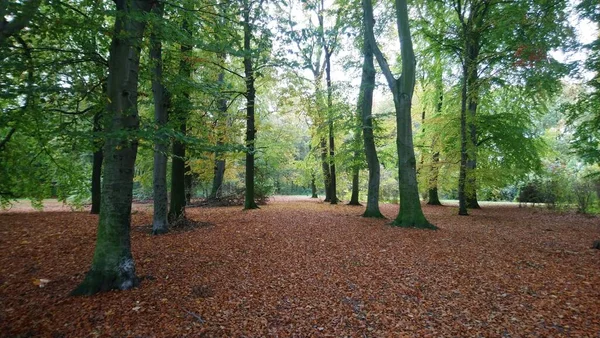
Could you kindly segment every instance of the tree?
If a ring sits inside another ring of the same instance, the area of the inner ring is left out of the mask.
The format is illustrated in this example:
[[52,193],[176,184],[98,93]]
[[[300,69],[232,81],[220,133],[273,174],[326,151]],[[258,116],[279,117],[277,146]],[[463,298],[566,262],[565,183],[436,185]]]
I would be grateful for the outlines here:
[[426,220],[420,204],[416,175],[416,163],[412,135],[411,108],[411,102],[415,84],[415,60],[408,19],[408,10],[406,0],[395,0],[396,19],[401,49],[402,75],[396,80],[386,59],[377,44],[373,31],[374,21],[371,0],[363,0],[363,8],[365,15],[367,44],[372,48],[379,65],[386,79],[394,100],[397,130],[396,141],[398,156],[399,187],[400,195],[400,212],[392,224],[397,226],[436,229],[438,229]]
[[[255,72],[253,60],[253,52],[251,42],[253,35],[253,21],[251,21],[251,13],[254,9],[249,0],[243,0],[242,14],[243,18],[243,58],[246,88],[246,141],[245,139],[246,153],[245,186],[246,186],[245,196],[244,209],[258,209],[255,199],[255,161],[255,141],[256,137],[255,120],[255,101],[256,97],[255,80]],[[262,1],[256,4],[259,9],[262,5]]]
[[[338,4],[333,8],[325,8],[325,1],[319,0],[302,2],[302,11],[308,19],[306,23],[292,19],[292,14],[296,11],[293,7],[294,2],[290,2],[287,22],[289,26],[284,41],[295,44],[300,61],[299,67],[310,70],[314,84],[314,101],[315,111],[311,117],[316,131],[315,135],[318,139],[325,192],[325,201],[337,205],[337,173],[335,161],[335,134],[333,98],[333,83],[331,77],[331,58],[339,47],[338,41],[344,26],[343,16],[344,12],[343,5]],[[335,10],[333,27],[327,27],[326,22],[329,17],[328,14]],[[325,76],[325,92],[322,83]]]
[[[568,115],[570,124],[575,125],[574,139],[572,145],[573,149],[588,163],[593,163],[600,164],[600,38],[598,38],[586,46],[589,52],[589,56],[584,66],[586,70],[594,73],[593,78],[587,82],[587,86],[580,95],[575,103],[568,106]],[[600,4],[591,0],[584,0],[578,5],[578,9],[581,16],[590,20],[600,28]]]
[[366,209],[363,215],[365,217],[384,218],[379,209],[380,168],[379,158],[378,159],[374,136],[372,108],[376,73],[374,63],[373,49],[368,41],[367,30],[367,20],[372,20],[367,15],[366,9],[363,13],[363,59],[362,74],[358,104],[362,122],[362,132],[364,144],[364,149],[368,165],[369,176],[367,202]]
[[[173,113],[169,115],[176,126],[178,136],[173,140],[172,151],[171,184],[171,196],[168,216],[169,222],[174,223],[185,218],[186,192],[185,184],[186,168],[186,148],[185,137],[187,133],[187,122],[191,108],[190,93],[190,83],[192,74],[191,57],[192,48],[191,41],[192,36],[188,13],[183,13],[183,16],[181,29],[184,34],[184,39],[181,44],[180,48],[179,71],[179,80],[186,84],[180,92],[177,100],[174,104]],[[184,12],[188,10],[187,6]]]
[[[0,204],[4,205],[14,198],[29,198],[36,204],[44,198],[57,197],[63,201],[79,205],[88,201],[90,193],[90,181],[94,189],[93,212],[98,210],[101,155],[100,149],[103,136],[97,130],[101,123],[101,114],[106,102],[105,87],[107,62],[104,58],[104,51],[110,42],[107,34],[106,5],[102,3],[72,4],[61,2],[40,2],[29,10],[36,1],[20,2],[3,2],[1,27],[12,33],[5,34],[0,47],[3,71],[0,75],[2,86],[2,97],[0,101]],[[95,152],[94,179],[90,180],[91,156],[91,152]],[[6,28],[20,22],[22,29]],[[29,16],[23,21],[25,13]]]
[[106,155],[102,193],[102,201],[95,249],[91,267],[84,280],[71,294],[76,295],[88,295],[113,289],[130,289],[138,284],[133,257],[131,253],[130,234],[131,210],[134,167],[137,151],[137,140],[133,133],[139,128],[137,105],[138,70],[142,38],[146,22],[139,20],[139,13],[146,13],[151,10],[152,2],[139,0],[135,1],[116,0],[116,13],[113,38],[110,50],[109,73],[107,84],[108,103],[106,113],[106,132],[112,136],[107,139],[104,149]]
[[167,173],[167,145],[165,142],[164,130],[168,119],[169,100],[170,102],[169,94],[164,84],[163,69],[162,44],[162,38],[160,30],[160,23],[163,19],[163,4],[159,3],[154,6],[152,11],[155,16],[156,23],[153,28],[150,38],[150,57],[152,64],[152,88],[154,103],[155,131],[157,131],[154,140],[153,192],[153,222],[152,233],[156,235],[168,232],[168,216]]
[[421,32],[433,43],[437,45],[448,55],[453,55],[459,60],[461,67],[461,96],[460,119],[461,131],[460,142],[461,152],[459,182],[459,215],[468,215],[467,208],[478,208],[477,196],[478,154],[478,109],[483,95],[496,84],[511,83],[520,83],[532,92],[553,92],[559,87],[559,79],[570,70],[548,56],[548,51],[566,44],[573,34],[572,29],[567,23],[565,13],[566,2],[559,0],[549,0],[513,2],[498,0],[450,0],[445,2],[423,1],[424,9]]

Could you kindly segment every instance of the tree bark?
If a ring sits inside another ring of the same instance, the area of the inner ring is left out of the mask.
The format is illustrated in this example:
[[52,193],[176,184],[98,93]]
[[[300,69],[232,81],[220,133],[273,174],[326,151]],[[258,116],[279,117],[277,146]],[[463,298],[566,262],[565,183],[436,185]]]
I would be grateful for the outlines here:
[[382,53],[377,45],[373,31],[373,16],[371,0],[363,0],[363,8],[365,12],[367,40],[374,52],[381,69],[386,78],[389,87],[393,95],[396,113],[397,135],[396,140],[398,155],[399,189],[400,195],[400,212],[392,224],[393,226],[438,229],[428,222],[423,213],[420,202],[416,174],[416,162],[412,135],[411,102],[415,84],[415,60],[408,20],[408,12],[406,0],[395,0],[397,28],[400,40],[402,64],[402,74],[399,79],[394,78],[390,68]]
[[[162,45],[161,38],[155,28],[150,35],[150,49],[149,54],[152,65],[152,87],[154,103],[154,114],[156,134],[154,138],[153,181],[153,221],[152,234],[157,235],[168,232],[168,205],[167,178],[167,138],[164,131],[168,118],[169,100],[169,95],[164,85],[162,53]],[[160,18],[163,18],[163,3],[158,3],[152,10],[155,15]]]
[[254,162],[256,132],[255,127],[255,97],[256,93],[254,85],[255,79],[253,66],[251,45],[252,29],[250,19],[250,8],[247,0],[244,3],[244,58],[244,65],[246,88],[246,97],[247,101],[246,114],[247,112],[246,120],[247,124],[246,129],[246,158],[245,183],[246,187],[244,209],[257,209],[259,208],[254,199],[255,179],[254,175],[255,169],[255,160]]
[[[115,0],[117,11],[115,21],[113,38],[110,49],[109,71],[107,89],[109,101],[106,112],[106,131],[116,136],[107,138],[104,150],[106,156],[97,239],[91,267],[84,280],[71,294],[76,295],[90,295],[98,292],[116,289],[124,290],[135,287],[138,283],[135,271],[135,264],[131,253],[130,234],[131,210],[134,168],[137,152],[138,141],[134,136],[139,127],[139,118],[137,108],[137,93],[140,49],[145,23],[135,19],[134,12],[148,12],[151,8],[151,1],[135,1]],[[127,137],[116,137],[123,133],[127,133]]]
[[[103,157],[102,142],[94,139],[94,145],[95,149],[93,155],[92,177],[91,188],[91,198],[92,204],[90,214],[100,214],[101,198],[101,183],[102,169]],[[93,133],[95,136],[102,131],[102,112],[99,112],[94,115],[93,128]]]
[[466,203],[468,208],[476,209],[480,209],[477,199],[477,182],[476,178],[477,156],[477,140],[476,115],[479,97],[479,90],[477,64],[477,60],[479,53],[479,37],[474,37],[472,42],[467,50],[467,57],[469,61],[466,75],[467,77],[467,126],[469,135],[467,157],[466,171],[467,175],[466,192]]
[[[182,140],[174,139],[172,147],[172,157],[171,184],[171,195],[168,219],[171,224],[175,224],[179,220],[185,218],[186,193],[185,189],[186,159],[186,145]],[[187,132],[187,120],[191,104],[189,91],[186,89],[181,95],[181,101],[173,112],[175,120],[179,127],[180,135],[185,136]],[[187,60],[188,54],[192,51],[192,47],[187,42],[183,42],[180,48],[181,54],[179,65],[179,74],[182,79],[190,79],[192,72],[190,64]],[[190,37],[190,31],[189,22],[184,19],[182,26],[182,30]]]

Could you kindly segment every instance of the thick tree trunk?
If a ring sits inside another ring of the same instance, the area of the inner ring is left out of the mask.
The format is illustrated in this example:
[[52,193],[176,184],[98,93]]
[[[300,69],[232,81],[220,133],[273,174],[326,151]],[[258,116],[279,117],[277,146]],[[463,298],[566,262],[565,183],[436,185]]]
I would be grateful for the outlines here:
[[[167,179],[167,156],[168,138],[164,133],[164,129],[168,119],[169,99],[167,90],[164,86],[162,54],[162,45],[159,33],[154,30],[151,35],[150,58],[152,65],[152,87],[154,102],[154,116],[157,133],[154,138],[153,197],[153,222],[152,233],[156,235],[168,232],[168,204]],[[163,14],[163,3],[159,3],[152,9],[156,16],[162,18]]]
[[[94,143],[95,149],[93,155],[92,177],[91,188],[91,199],[92,203],[91,208],[91,214],[100,214],[101,198],[101,181],[102,169],[103,157],[102,142],[95,140]],[[94,115],[93,130],[93,134],[96,135],[102,131],[102,122],[101,120],[102,112],[99,112]]]
[[[373,51],[369,43],[365,33],[364,54],[361,83],[359,97],[358,109],[360,110],[362,121],[364,147],[369,171],[367,204],[363,217],[384,218],[379,209],[378,200],[379,202],[380,174],[380,164],[378,159],[374,137],[372,112],[373,94],[375,86],[375,78],[376,74],[373,57]],[[366,16],[362,20],[367,21]]]
[[367,39],[385,76],[394,98],[396,112],[397,134],[396,140],[398,155],[399,189],[400,195],[400,212],[392,224],[396,226],[434,229],[438,229],[426,220],[421,207],[416,176],[416,162],[412,135],[411,102],[415,84],[415,60],[408,20],[408,12],[406,0],[396,0],[396,20],[400,40],[402,64],[402,74],[398,80],[394,77],[388,64],[376,43],[373,31],[374,24],[371,0],[363,0],[363,8],[365,12]]
[[72,295],[88,295],[107,290],[118,289],[123,290],[132,288],[138,284],[133,257],[131,253],[130,233],[131,210],[134,168],[137,152],[137,140],[132,138],[139,126],[139,118],[137,108],[137,94],[140,48],[145,24],[134,19],[140,15],[132,12],[148,12],[152,6],[150,1],[134,1],[116,0],[117,13],[115,20],[113,40],[110,48],[109,71],[107,87],[109,102],[106,113],[106,132],[117,135],[127,132],[128,136],[107,138],[105,148],[104,178],[102,188],[101,205],[95,250],[91,267],[84,280],[72,293]]
[[244,3],[244,64],[246,88],[246,97],[247,101],[246,114],[247,112],[246,120],[247,124],[246,129],[246,159],[245,182],[246,187],[244,209],[257,209],[259,208],[254,199],[255,179],[254,175],[255,171],[255,164],[254,160],[256,131],[255,128],[255,97],[256,93],[254,85],[255,79],[251,51],[252,26],[250,20],[250,8],[247,0]]
[[[186,146],[184,142],[177,139],[173,141],[172,150],[172,156],[170,206],[169,208],[168,219],[171,224],[175,224],[179,220],[185,218],[186,193],[185,189],[186,159]],[[186,90],[181,94],[181,99],[173,113],[173,119],[179,127],[180,135],[185,136],[187,132],[187,121],[191,104],[190,101],[190,93]],[[180,47],[181,54],[179,64],[179,76],[183,79],[189,80],[192,74],[192,70],[188,58],[192,48],[186,41]],[[191,37],[189,22],[184,19],[182,26],[182,30],[186,33],[188,37]]]

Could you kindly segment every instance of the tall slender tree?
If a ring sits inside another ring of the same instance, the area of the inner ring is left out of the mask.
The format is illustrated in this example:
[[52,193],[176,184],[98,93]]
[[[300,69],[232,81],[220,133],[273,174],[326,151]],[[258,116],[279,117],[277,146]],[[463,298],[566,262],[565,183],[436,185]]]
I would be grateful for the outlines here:
[[[179,94],[178,102],[173,109],[173,113],[169,115],[177,127],[180,136],[173,141],[171,177],[171,196],[168,217],[169,221],[173,224],[179,220],[185,218],[186,192],[185,186],[186,166],[186,144],[183,139],[187,133],[187,122],[191,107],[191,99],[190,86],[186,86]],[[182,30],[185,36],[180,47],[179,76],[179,80],[185,83],[191,81],[192,71],[190,52],[192,52],[191,37],[191,23],[187,13],[183,13]]]
[[164,131],[168,118],[169,100],[170,102],[169,94],[164,84],[162,48],[162,33],[160,29],[160,23],[163,19],[163,3],[159,2],[152,10],[156,23],[153,27],[150,37],[150,54],[152,73],[152,88],[154,104],[154,117],[156,134],[154,138],[153,194],[153,222],[152,233],[156,235],[168,232],[168,204],[167,179],[167,143],[168,137],[165,137]]
[[360,112],[362,121],[362,131],[365,151],[369,173],[367,203],[363,217],[383,218],[384,217],[380,211],[379,206],[380,172],[380,165],[377,153],[374,134],[372,108],[376,71],[375,71],[373,50],[370,43],[368,43],[367,29],[368,11],[363,10],[363,59],[362,74],[358,104],[358,108]]
[[[253,60],[253,51],[251,43],[253,36],[253,23],[251,20],[251,13],[253,9],[250,0],[243,0],[242,17],[243,15],[243,58],[246,88],[246,142],[245,140],[246,152],[245,185],[246,189],[245,194],[244,209],[258,209],[255,199],[255,154],[256,150],[255,145],[256,136],[255,121],[255,101],[256,97],[255,80],[255,72]],[[259,8],[263,1],[257,4]]]

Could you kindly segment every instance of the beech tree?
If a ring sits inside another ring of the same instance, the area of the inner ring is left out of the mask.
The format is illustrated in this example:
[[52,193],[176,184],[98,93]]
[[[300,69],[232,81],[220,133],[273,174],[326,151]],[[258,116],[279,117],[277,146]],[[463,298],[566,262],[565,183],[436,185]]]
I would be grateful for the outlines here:
[[372,5],[371,0],[363,0],[363,9],[365,13],[366,39],[365,43],[369,44],[373,51],[380,67],[385,77],[394,100],[397,130],[396,141],[398,156],[399,187],[400,197],[400,212],[392,224],[397,226],[435,229],[438,228],[428,222],[423,214],[420,202],[416,174],[416,163],[414,151],[412,132],[411,104],[415,83],[415,59],[408,19],[408,10],[406,0],[395,0],[395,7],[397,28],[400,40],[401,52],[402,73],[399,79],[395,78],[387,61],[377,44],[373,30],[374,22]]
[[154,6],[152,11],[155,16],[156,23],[153,28],[150,38],[150,57],[152,64],[152,88],[154,103],[154,115],[157,134],[154,138],[153,195],[153,225],[152,230],[153,234],[161,234],[168,231],[168,216],[167,171],[167,148],[168,144],[165,141],[169,139],[164,135],[164,131],[168,118],[168,111],[170,103],[169,94],[164,84],[163,69],[162,44],[162,35],[160,29],[160,23],[163,19],[163,4],[159,3]]
[[375,71],[373,50],[369,41],[367,29],[367,20],[372,20],[368,15],[369,11],[363,10],[363,57],[362,74],[358,104],[362,122],[362,132],[364,144],[364,149],[367,161],[369,174],[367,202],[366,209],[363,215],[365,217],[384,218],[379,209],[380,168],[379,158],[378,160],[373,127],[373,119],[372,110],[376,71]]
[[102,199],[95,251],[91,267],[84,280],[71,294],[76,295],[92,294],[113,289],[130,289],[138,284],[133,257],[131,253],[130,232],[132,195],[134,168],[137,151],[137,139],[133,134],[139,127],[137,106],[139,59],[140,58],[141,42],[145,27],[145,22],[140,20],[139,14],[150,12],[153,2],[142,0],[115,0],[116,11],[113,40],[110,48],[109,73],[107,84],[108,103],[105,115],[106,121],[105,131],[111,136],[107,138],[104,148],[105,158],[104,178],[102,188]]
[[480,208],[477,199],[478,149],[482,143],[478,130],[478,111],[482,98],[494,83],[519,83],[526,87],[533,96],[543,92],[555,92],[559,85],[558,80],[570,70],[555,60],[548,56],[549,51],[567,44],[573,36],[573,32],[566,19],[566,2],[558,0],[523,1],[519,2],[496,0],[448,0],[446,1],[423,1],[421,27],[420,31],[434,44],[448,55],[454,56],[460,63],[461,71],[460,144],[461,152],[458,190],[460,215],[468,215],[467,208]]

